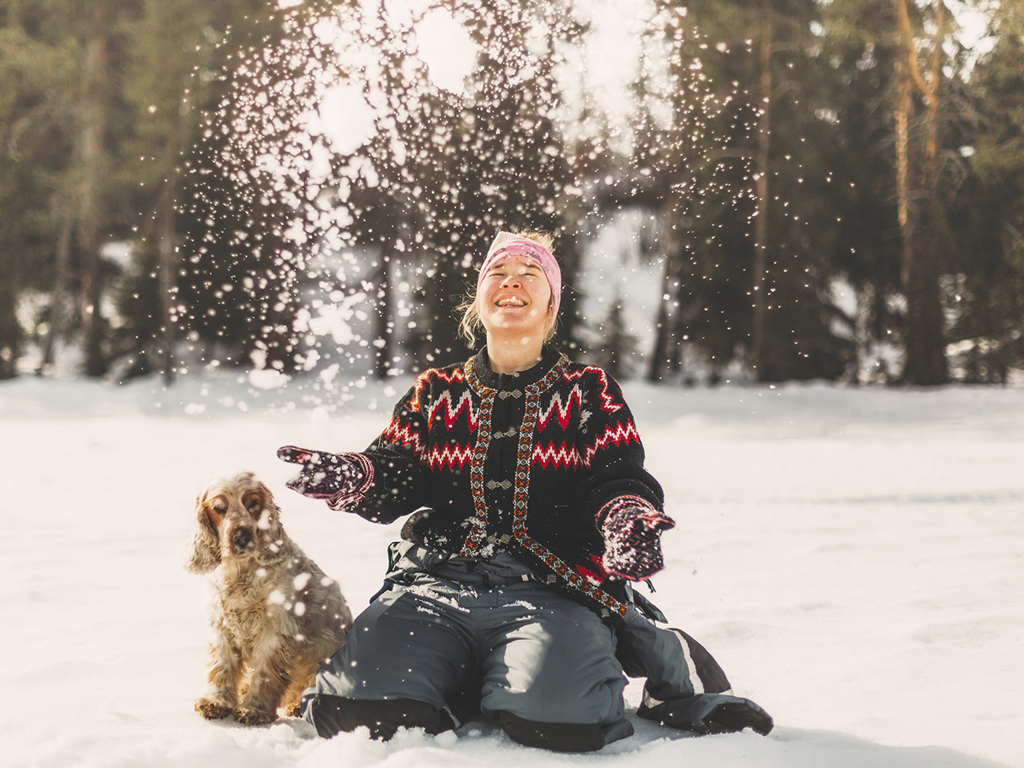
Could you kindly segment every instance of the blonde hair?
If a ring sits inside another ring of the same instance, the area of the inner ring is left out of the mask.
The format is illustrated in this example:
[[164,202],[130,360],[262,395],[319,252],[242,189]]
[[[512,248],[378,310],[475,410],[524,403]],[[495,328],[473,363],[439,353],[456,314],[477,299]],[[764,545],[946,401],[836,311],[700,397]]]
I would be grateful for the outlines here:
[[[465,295],[458,308],[461,315],[459,325],[459,332],[472,346],[476,346],[476,333],[483,326],[476,306],[477,294],[475,288]],[[554,240],[553,234],[540,231],[511,231],[512,235],[532,240],[551,252]],[[553,317],[545,334],[544,343],[546,344],[554,337],[557,327],[558,317]]]

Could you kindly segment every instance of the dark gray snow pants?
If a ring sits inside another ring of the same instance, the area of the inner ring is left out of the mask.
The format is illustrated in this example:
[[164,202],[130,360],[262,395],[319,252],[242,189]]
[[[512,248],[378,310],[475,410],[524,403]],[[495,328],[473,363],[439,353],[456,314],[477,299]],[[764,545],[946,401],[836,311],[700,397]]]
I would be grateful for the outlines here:
[[589,752],[633,733],[632,725],[624,718],[623,690],[627,681],[615,656],[615,634],[593,611],[540,584],[522,581],[499,587],[479,588],[468,586],[446,594],[418,587],[396,587],[380,595],[356,620],[344,647],[317,673],[316,685],[303,695],[302,714],[324,736],[366,725],[375,736],[387,738],[400,726],[418,726],[434,732],[459,724],[458,706],[448,706],[450,700],[469,695],[470,704],[519,743],[558,751]]
[[533,581],[488,588],[469,586],[439,592],[425,587],[396,587],[380,595],[357,619],[344,647],[317,673],[316,685],[303,694],[302,713],[323,738],[364,726],[376,737],[389,738],[400,727],[421,727],[432,733],[450,729],[480,714],[499,726],[517,743],[564,752],[593,751],[633,733],[632,725],[624,718],[624,669],[631,677],[647,677],[638,716],[700,734],[739,731],[748,726],[765,735],[772,729],[772,718],[752,701],[730,695],[730,684],[720,666],[702,646],[681,630],[659,628],[631,606],[617,635],[594,612]]

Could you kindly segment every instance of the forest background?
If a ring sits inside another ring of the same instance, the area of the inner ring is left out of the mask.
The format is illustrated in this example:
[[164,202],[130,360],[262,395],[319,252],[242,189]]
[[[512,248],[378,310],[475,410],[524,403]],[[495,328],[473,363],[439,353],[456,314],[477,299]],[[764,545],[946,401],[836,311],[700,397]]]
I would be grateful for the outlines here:
[[714,0],[553,0],[348,0],[0,0],[0,378],[71,373],[117,381],[160,373],[168,383],[189,370],[260,373],[265,386],[303,372],[329,387],[339,374],[382,378],[466,358],[455,315],[492,237],[501,228],[553,231],[566,285],[559,341],[572,357],[605,365],[615,375],[683,385],[735,378],[763,382],[816,379],[934,385],[951,381],[1007,383],[1024,370],[1024,0]]

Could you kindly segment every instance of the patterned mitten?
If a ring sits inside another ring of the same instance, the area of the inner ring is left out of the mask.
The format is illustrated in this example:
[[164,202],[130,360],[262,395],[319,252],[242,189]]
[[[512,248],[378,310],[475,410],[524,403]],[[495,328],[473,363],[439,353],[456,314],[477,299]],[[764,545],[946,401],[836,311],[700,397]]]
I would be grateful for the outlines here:
[[299,448],[294,446],[283,446],[277,452],[278,458],[290,463],[301,464],[302,468],[296,476],[286,482],[286,486],[308,497],[327,501],[332,508],[337,509],[345,502],[362,495],[372,480],[372,466],[366,457],[358,453],[336,454]]
[[643,498],[635,496],[619,496],[604,506],[598,515],[600,530],[605,542],[603,561],[606,571],[611,575],[634,581],[646,579],[664,567],[660,543],[661,532],[674,527],[675,523]]

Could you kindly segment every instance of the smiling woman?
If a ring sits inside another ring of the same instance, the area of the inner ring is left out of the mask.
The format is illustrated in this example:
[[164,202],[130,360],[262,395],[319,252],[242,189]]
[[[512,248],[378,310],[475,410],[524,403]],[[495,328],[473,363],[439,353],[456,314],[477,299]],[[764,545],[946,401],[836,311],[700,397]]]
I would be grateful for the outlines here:
[[376,737],[388,738],[404,725],[438,732],[480,715],[493,721],[518,743],[560,751],[592,751],[633,733],[624,715],[624,671],[648,678],[638,715],[699,733],[772,729],[772,719],[755,703],[727,694],[728,680],[707,652],[681,631],[657,628],[649,618],[661,613],[633,593],[627,582],[645,579],[663,567],[660,535],[675,524],[663,511],[662,486],[644,469],[644,452],[634,420],[616,382],[601,368],[575,364],[549,344],[560,304],[561,274],[548,237],[501,232],[487,251],[473,296],[466,303],[461,327],[470,337],[482,326],[487,346],[469,361],[423,372],[395,408],[391,423],[365,451],[335,454],[286,446],[277,455],[303,468],[287,485],[300,493],[374,522],[387,523],[408,515],[400,541],[391,545],[385,586],[357,620],[346,644],[317,674],[316,685],[303,695],[302,714],[325,738],[366,725]]

